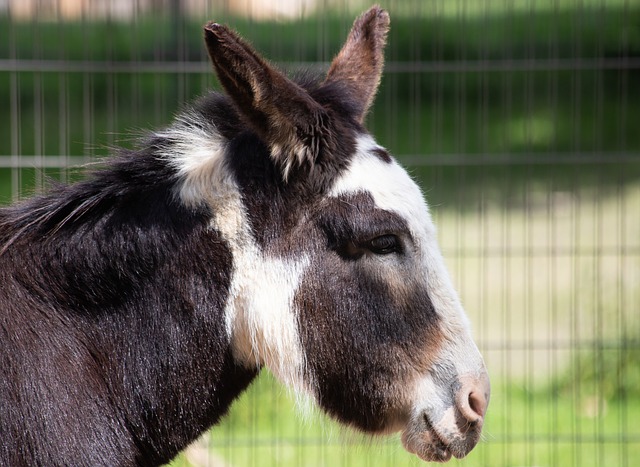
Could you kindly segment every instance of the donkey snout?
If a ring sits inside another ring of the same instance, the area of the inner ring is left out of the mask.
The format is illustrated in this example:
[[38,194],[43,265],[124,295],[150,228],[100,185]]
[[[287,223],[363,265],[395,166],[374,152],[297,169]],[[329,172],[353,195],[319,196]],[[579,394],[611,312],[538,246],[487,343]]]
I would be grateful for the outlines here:
[[404,448],[426,461],[444,462],[452,457],[461,458],[465,456],[473,449],[480,439],[490,397],[490,385],[487,373],[483,370],[459,377],[454,392],[444,396],[442,405],[436,404],[416,411],[402,434],[402,440]]
[[455,401],[456,407],[466,423],[477,424],[482,425],[489,401],[490,397],[490,383],[487,373],[484,371],[477,375],[468,375],[460,378],[461,385],[455,397]]

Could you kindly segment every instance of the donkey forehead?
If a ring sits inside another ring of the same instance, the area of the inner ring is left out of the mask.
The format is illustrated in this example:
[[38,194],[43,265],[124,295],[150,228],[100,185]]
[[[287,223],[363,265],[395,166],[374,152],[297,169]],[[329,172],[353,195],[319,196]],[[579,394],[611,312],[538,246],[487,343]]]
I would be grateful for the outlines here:
[[378,208],[394,212],[403,218],[417,239],[426,235],[431,236],[435,234],[435,227],[431,219],[428,207],[421,191],[417,184],[395,160],[385,160],[377,154],[381,148],[370,135],[362,135],[357,140],[357,149],[348,167],[336,180],[329,194],[335,197],[352,193],[366,192],[370,194]]

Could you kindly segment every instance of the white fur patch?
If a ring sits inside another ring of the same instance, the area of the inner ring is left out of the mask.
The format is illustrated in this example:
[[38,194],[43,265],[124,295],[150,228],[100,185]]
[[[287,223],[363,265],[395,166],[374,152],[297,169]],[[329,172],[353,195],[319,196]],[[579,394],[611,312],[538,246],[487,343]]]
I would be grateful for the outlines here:
[[224,154],[226,141],[211,122],[198,120],[198,114],[187,112],[177,118],[175,124],[163,131],[155,133],[158,137],[165,138],[172,143],[160,152],[160,156],[166,159],[171,166],[175,168],[180,179],[176,193],[183,203],[188,206],[196,206],[203,202],[215,202],[222,205],[218,198],[225,196],[232,183],[229,179],[228,173],[223,166],[224,160]]
[[[379,147],[370,135],[361,136],[358,142],[357,152],[349,168],[335,184],[331,193],[332,197],[350,193],[364,192],[371,194],[377,207],[400,215],[406,222],[415,243],[415,252],[414,271],[405,271],[426,282],[429,295],[435,310],[441,319],[441,326],[445,341],[437,358],[446,364],[442,368],[455,368],[458,375],[482,372],[485,364],[470,334],[470,324],[451,281],[437,242],[436,230],[421,190],[402,167],[394,161],[388,163],[373,155],[372,151]],[[416,393],[432,386],[429,381],[417,383]],[[447,375],[452,379],[457,375]]]
[[234,260],[234,271],[225,313],[225,323],[231,339],[236,358],[248,366],[266,366],[285,384],[295,389],[309,390],[309,386],[302,381],[305,361],[301,346],[296,317],[293,311],[293,300],[304,270],[308,264],[306,257],[294,261],[268,257],[250,242],[243,245],[238,244],[232,245]]
[[266,366],[284,383],[295,389],[308,389],[302,381],[302,377],[305,361],[301,346],[293,304],[294,295],[309,260],[300,257],[295,261],[266,256],[260,249],[252,237],[240,191],[233,177],[225,166],[224,155],[226,142],[211,122],[197,122],[197,115],[188,113],[179,118],[175,125],[156,135],[169,139],[172,143],[162,155],[175,167],[180,178],[176,194],[185,205],[194,207],[206,202],[214,214],[210,227],[220,233],[231,249],[233,260],[232,278],[225,310],[225,325],[236,359],[249,367]]

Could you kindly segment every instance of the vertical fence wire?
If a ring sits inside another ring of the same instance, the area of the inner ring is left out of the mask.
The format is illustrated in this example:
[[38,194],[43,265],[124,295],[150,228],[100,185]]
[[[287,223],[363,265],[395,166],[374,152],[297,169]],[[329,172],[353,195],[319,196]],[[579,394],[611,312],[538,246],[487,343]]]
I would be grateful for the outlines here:
[[[368,125],[380,142],[387,146],[421,183],[437,224],[442,248],[492,375],[494,390],[483,441],[463,465],[517,465],[630,466],[640,454],[640,432],[633,420],[640,416],[640,145],[635,126],[640,119],[640,40],[637,36],[640,8],[635,0],[457,0],[385,1],[392,18],[385,77]],[[142,129],[163,127],[190,100],[217,86],[201,43],[201,25],[210,19],[229,23],[272,60],[290,70],[307,67],[325,69],[344,38],[356,13],[369,6],[365,1],[326,0],[291,2],[177,0],[47,1],[4,0],[0,5],[0,203],[6,204],[47,188],[50,178],[70,183],[81,177],[83,165],[109,155],[113,146],[131,146]],[[398,440],[372,441],[342,430],[310,410],[305,422],[305,402],[297,402],[267,373],[234,407],[229,417],[176,461],[176,465],[414,465],[412,458],[400,450]]]

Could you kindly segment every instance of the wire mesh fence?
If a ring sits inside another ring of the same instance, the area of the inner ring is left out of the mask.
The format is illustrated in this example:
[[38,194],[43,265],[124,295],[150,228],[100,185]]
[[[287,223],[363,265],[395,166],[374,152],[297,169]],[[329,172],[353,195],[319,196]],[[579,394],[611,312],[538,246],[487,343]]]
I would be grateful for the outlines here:
[[[640,455],[640,315],[640,5],[633,0],[426,1],[383,1],[392,18],[385,77],[367,127],[421,182],[438,226],[441,245],[492,377],[493,391],[484,440],[461,465],[632,466]],[[286,69],[325,69],[343,40],[355,15],[369,4],[355,1],[137,1],[0,0],[0,201],[4,204],[44,189],[51,179],[67,182],[82,178],[82,165],[109,155],[111,146],[129,146],[144,129],[167,125],[176,111],[195,96],[217,87],[201,42],[203,23],[212,18],[235,27],[268,57]],[[416,461],[401,450],[398,438],[371,440],[341,429],[296,401],[266,372],[234,406],[227,419],[175,461],[175,465],[416,465]]]

